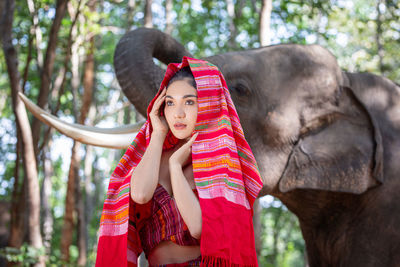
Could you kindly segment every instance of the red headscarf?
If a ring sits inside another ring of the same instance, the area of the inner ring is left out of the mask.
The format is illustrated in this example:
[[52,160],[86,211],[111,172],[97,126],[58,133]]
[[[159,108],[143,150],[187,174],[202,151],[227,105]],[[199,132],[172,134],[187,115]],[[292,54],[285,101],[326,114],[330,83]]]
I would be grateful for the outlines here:
[[[262,182],[255,159],[246,140],[235,108],[223,76],[216,66],[206,61],[184,57],[181,63],[173,63],[169,64],[164,78],[157,94],[151,102],[147,111],[147,120],[122,158],[111,176],[100,224],[100,234],[97,253],[96,266],[137,266],[137,258],[142,251],[138,232],[145,219],[150,216],[150,209],[144,210],[142,205],[137,205],[130,196],[130,181],[132,172],[140,161],[150,141],[152,129],[149,114],[157,97],[174,74],[181,68],[189,66],[195,78],[198,96],[198,113],[195,131],[199,133],[192,146],[192,160],[194,179],[198,193],[202,214],[202,232],[200,242],[202,261],[201,266],[258,266],[255,247],[254,233],[252,221],[253,212],[252,208],[254,201],[262,187]],[[169,132],[164,142],[163,149],[168,149],[174,146],[178,140]],[[140,221],[132,214],[141,206],[141,216]]]

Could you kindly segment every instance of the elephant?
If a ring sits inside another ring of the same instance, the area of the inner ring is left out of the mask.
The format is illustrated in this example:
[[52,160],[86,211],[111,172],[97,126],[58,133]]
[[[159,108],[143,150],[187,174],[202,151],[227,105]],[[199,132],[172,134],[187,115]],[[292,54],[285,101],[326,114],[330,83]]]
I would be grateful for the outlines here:
[[[259,196],[270,194],[280,199],[298,218],[306,246],[309,266],[395,266],[400,264],[400,203],[396,197],[400,191],[400,129],[400,86],[385,78],[367,73],[349,73],[341,70],[335,57],[326,49],[317,45],[282,44],[244,51],[229,52],[204,58],[219,67],[224,76],[241,121],[245,135],[257,160],[264,185]],[[146,107],[155,94],[165,72],[153,62],[153,57],[164,63],[180,62],[182,57],[191,55],[181,44],[170,36],[154,29],[139,28],[126,34],[117,45],[114,57],[114,63],[117,77],[123,92],[141,114],[146,114]]]
[[[258,197],[268,194],[278,198],[297,216],[305,242],[309,266],[400,266],[400,202],[397,197],[400,188],[400,86],[386,78],[368,73],[351,73],[341,70],[334,55],[326,49],[318,45],[280,44],[243,51],[228,52],[204,58],[219,68],[224,76],[238,113],[246,137],[257,161],[264,185]],[[145,116],[147,106],[157,91],[165,72],[153,59],[163,63],[180,62],[183,56],[192,56],[180,43],[170,36],[155,29],[139,28],[125,34],[116,47],[114,58],[115,71],[122,90],[138,112]]]

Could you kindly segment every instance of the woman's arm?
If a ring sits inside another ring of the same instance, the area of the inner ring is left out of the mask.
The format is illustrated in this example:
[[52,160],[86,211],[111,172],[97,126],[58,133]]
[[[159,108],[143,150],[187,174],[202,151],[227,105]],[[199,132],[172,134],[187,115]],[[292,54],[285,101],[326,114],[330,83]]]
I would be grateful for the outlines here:
[[147,203],[153,196],[155,190],[157,186],[159,179],[159,173],[161,157],[163,143],[165,138],[165,134],[158,134],[153,132],[149,145],[146,150],[141,160],[133,172],[131,178],[130,188],[131,192],[131,196],[133,200],[137,203],[142,204]]
[[173,191],[174,197],[176,201],[178,209],[190,232],[193,237],[199,240],[201,235],[202,229],[202,216],[199,201],[193,192],[186,178],[183,173],[182,166],[177,163],[170,162],[169,167],[171,179],[171,183]]
[[149,114],[153,129],[149,145],[146,149],[141,160],[132,173],[130,185],[131,197],[136,203],[143,204],[148,202],[152,198],[158,182],[159,178],[160,165],[163,143],[168,131],[168,125],[165,118],[160,115],[160,109],[165,100],[166,89],[164,88],[153,104],[153,108]]
[[182,167],[189,157],[191,153],[191,147],[194,141],[197,137],[199,133],[195,133],[190,139],[190,140],[183,145],[177,150],[173,153],[169,159],[169,168],[172,188],[174,194],[178,209],[190,232],[193,237],[199,239],[201,235],[202,229],[202,217],[200,204],[198,200],[192,191],[188,183],[186,178],[183,173]]

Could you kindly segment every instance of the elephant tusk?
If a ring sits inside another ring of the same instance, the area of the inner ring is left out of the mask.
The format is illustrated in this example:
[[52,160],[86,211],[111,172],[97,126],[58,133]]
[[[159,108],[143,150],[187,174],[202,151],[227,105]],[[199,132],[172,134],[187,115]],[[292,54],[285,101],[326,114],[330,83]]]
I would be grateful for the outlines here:
[[82,143],[95,146],[108,148],[125,149],[130,145],[137,133],[144,123],[144,121],[134,124],[111,128],[100,128],[65,122],[53,115],[40,108],[27,98],[23,93],[19,92],[19,96],[29,111],[38,119],[49,126],[54,128],[65,135],[74,139]]

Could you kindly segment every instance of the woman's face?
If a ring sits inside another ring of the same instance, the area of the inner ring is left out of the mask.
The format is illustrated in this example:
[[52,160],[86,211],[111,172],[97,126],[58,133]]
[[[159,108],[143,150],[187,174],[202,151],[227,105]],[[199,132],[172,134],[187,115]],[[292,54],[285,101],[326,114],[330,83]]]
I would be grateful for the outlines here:
[[190,85],[188,79],[176,81],[169,85],[166,92],[164,114],[169,127],[172,133],[176,138],[181,139],[185,139],[192,136],[191,135],[194,130],[197,118],[198,110],[197,95],[197,91],[194,87]]

